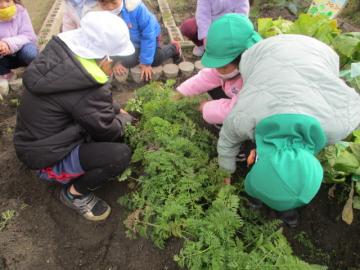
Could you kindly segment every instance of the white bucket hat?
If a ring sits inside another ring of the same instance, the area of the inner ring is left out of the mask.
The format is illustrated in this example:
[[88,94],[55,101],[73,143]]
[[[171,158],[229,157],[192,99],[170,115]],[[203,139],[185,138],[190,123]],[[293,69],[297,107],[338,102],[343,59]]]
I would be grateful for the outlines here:
[[69,47],[71,51],[82,58],[91,59],[100,59],[106,56],[127,56],[132,54],[135,52],[135,48],[131,42],[128,28],[125,22],[119,17],[107,11],[94,11],[86,14],[81,20],[79,29],[74,30],[62,33],[57,36]]

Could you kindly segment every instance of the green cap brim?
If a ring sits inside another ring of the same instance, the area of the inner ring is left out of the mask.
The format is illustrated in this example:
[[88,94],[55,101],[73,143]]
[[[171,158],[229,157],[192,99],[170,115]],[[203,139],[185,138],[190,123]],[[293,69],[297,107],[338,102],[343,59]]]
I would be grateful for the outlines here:
[[205,52],[201,60],[201,62],[204,67],[211,68],[219,68],[223,67],[228,64],[232,62],[237,56],[225,58],[218,59],[210,56]]
[[217,58],[210,56],[205,50],[205,52],[201,60],[201,62],[204,67],[211,68],[220,68],[232,62],[237,57],[245,51],[250,48],[257,43],[262,40],[262,38],[255,30],[252,34],[251,38],[244,45],[245,49],[239,49],[239,53],[236,55],[224,58]]

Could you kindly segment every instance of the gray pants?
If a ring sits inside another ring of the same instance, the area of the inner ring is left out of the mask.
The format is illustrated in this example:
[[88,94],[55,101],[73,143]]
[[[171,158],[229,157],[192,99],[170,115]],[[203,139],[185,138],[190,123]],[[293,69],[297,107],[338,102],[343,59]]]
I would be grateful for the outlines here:
[[[167,59],[175,57],[177,55],[177,51],[176,46],[172,44],[170,44],[157,48],[155,53],[154,60],[151,66],[158,66],[162,64]],[[134,67],[139,64],[139,60],[140,48],[135,48],[135,53],[129,56],[121,57],[116,57],[115,60],[117,62],[121,62],[122,65],[128,68],[130,68]]]

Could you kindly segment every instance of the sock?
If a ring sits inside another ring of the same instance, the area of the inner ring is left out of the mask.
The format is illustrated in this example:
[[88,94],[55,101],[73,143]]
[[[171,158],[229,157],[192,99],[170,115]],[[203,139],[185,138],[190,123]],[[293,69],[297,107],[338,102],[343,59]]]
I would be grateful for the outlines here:
[[67,187],[66,188],[66,195],[67,195],[69,199],[73,200],[74,199],[79,199],[84,197],[88,195],[87,194],[79,195],[75,195],[70,193],[70,186],[69,186]]

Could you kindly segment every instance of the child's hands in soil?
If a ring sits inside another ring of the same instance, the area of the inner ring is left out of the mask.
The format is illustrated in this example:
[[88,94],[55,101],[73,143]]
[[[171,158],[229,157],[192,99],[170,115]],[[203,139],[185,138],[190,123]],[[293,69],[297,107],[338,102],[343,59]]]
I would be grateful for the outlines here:
[[113,68],[113,73],[118,76],[121,76],[126,74],[127,70],[127,68],[126,68],[120,63],[116,63]]
[[121,122],[123,127],[124,127],[128,124],[131,124],[137,120],[137,119],[124,110],[122,109],[120,109],[120,113],[117,115],[116,116]]
[[140,64],[141,74],[141,80],[143,80],[148,81],[152,79],[152,77],[153,71],[151,66],[150,65]]

